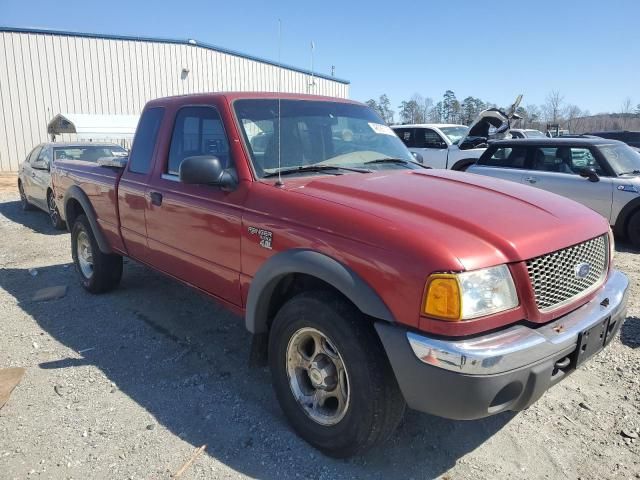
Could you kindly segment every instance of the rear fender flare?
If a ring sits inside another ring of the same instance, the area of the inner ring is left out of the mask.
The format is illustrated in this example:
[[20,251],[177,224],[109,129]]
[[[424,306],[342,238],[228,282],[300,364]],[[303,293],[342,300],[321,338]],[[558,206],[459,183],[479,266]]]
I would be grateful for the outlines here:
[[346,297],[365,314],[380,320],[394,322],[393,315],[375,291],[359,276],[348,267],[328,256],[315,251],[300,249],[294,249],[278,253],[265,262],[252,280],[248,295],[245,321],[247,330],[254,334],[262,334],[268,331],[268,313],[270,300],[278,283],[287,275],[297,273],[309,275],[317,278],[332,286]]
[[[102,230],[97,221],[97,216],[93,207],[89,199],[84,191],[76,185],[72,185],[65,193],[63,202],[64,208],[64,218],[65,222],[69,218],[70,210],[71,200],[77,201],[81,206],[91,226],[94,235],[98,244],[100,251],[106,254],[112,253],[112,250],[107,241]],[[68,228],[71,230],[73,226],[67,221]]]

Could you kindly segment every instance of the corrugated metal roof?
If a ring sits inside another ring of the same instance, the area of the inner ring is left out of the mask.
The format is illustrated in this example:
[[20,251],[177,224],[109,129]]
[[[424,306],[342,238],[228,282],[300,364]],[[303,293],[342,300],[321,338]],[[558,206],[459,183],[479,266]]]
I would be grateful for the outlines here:
[[134,41],[177,44],[199,47],[267,64],[310,75],[344,84],[350,84],[350,81],[284,64],[279,64],[274,61],[242,53],[229,49],[201,42],[191,39],[175,39],[146,37],[123,35],[100,34],[94,33],[65,31],[46,29],[13,27],[0,26],[0,32],[7,32],[70,36],[101,39],[123,40]]

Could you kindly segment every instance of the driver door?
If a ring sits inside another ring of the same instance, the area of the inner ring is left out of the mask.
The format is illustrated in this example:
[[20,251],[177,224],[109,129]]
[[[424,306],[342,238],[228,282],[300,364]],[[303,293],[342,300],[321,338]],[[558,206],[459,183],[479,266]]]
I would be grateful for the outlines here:
[[448,145],[442,137],[433,129],[420,127],[414,129],[414,147],[409,149],[422,155],[424,165],[433,168],[443,169],[447,168],[447,161],[449,150]]
[[37,204],[40,208],[47,209],[47,201],[46,197],[48,188],[50,184],[51,148],[45,145],[41,150],[35,162],[31,162],[30,185],[30,191],[29,195],[33,203]]

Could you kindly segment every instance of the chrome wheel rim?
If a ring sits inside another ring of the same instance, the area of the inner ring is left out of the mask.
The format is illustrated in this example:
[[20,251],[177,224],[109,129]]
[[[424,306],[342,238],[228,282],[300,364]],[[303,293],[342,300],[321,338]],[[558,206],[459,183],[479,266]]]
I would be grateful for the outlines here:
[[56,226],[58,222],[58,218],[59,216],[58,212],[53,195],[51,192],[48,196],[47,200],[50,218],[53,225]]
[[287,348],[286,366],[288,378],[291,390],[295,399],[307,416],[320,425],[328,426],[335,425],[343,419],[349,408],[350,394],[349,376],[341,356],[334,344],[325,334],[314,328],[302,328],[294,333],[290,338]]
[[77,235],[76,247],[78,262],[82,274],[88,279],[92,277],[93,273],[93,261],[91,243],[89,238],[86,232],[82,231]]

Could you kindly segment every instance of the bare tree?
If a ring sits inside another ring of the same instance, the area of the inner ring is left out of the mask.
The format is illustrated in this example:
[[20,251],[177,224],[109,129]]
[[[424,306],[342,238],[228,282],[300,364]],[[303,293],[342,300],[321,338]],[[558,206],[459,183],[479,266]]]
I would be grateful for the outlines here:
[[620,114],[621,112],[621,124],[624,129],[628,128],[629,121],[633,113],[633,103],[631,97],[626,97],[622,104]]
[[564,101],[564,97],[560,93],[559,91],[553,90],[548,94],[546,98],[546,102],[543,107],[544,114],[547,121],[555,124],[562,120],[562,110]]
[[579,129],[580,117],[583,115],[581,109],[575,105],[571,104],[566,107],[565,111],[566,121],[566,126],[569,132],[577,132]]

